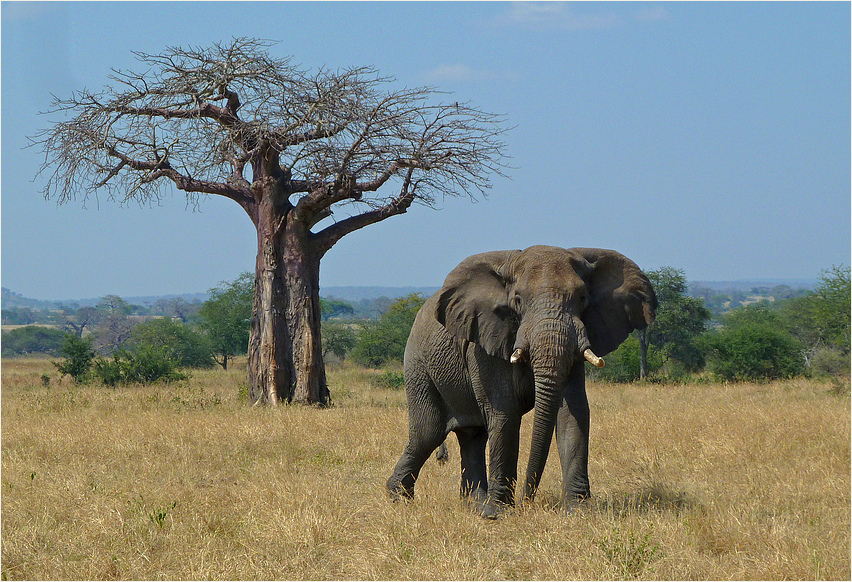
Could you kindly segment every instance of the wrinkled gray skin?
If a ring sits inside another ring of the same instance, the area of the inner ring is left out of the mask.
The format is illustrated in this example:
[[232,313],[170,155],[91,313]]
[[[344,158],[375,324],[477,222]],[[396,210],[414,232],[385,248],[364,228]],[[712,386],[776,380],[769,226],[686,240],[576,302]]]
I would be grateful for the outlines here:
[[[563,498],[566,507],[590,496],[588,472],[589,407],[585,389],[583,352],[589,348],[600,357],[614,350],[633,329],[642,329],[653,321],[658,300],[648,279],[631,260],[612,250],[535,246],[522,251],[498,251],[469,256],[449,274],[442,288],[426,302],[416,317],[405,351],[405,381],[409,412],[409,441],[387,484],[393,499],[413,497],[416,478],[427,458],[454,431],[461,449],[461,493],[472,501],[483,517],[494,518],[513,503],[519,452],[519,432],[522,415],[535,408],[531,449],[524,487],[524,497],[531,500],[539,484],[555,427],[563,477]],[[486,469],[486,444],[488,448],[490,472]]]

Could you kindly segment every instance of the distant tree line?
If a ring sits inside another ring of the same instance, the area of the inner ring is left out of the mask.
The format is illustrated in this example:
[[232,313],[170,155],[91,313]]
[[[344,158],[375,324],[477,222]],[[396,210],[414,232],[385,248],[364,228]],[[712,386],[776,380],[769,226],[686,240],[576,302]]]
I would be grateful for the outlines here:
[[654,324],[634,334],[606,359],[607,367],[591,372],[600,378],[616,381],[632,381],[645,378],[658,381],[709,378],[734,381],[787,378],[803,375],[836,377],[850,374],[850,270],[847,265],[823,271],[814,290],[794,290],[786,286],[752,289],[753,296],[730,309],[730,296],[723,310],[716,295],[716,311],[710,310],[704,297],[688,295],[688,285],[682,270],[667,267],[647,273],[656,289],[660,304]]
[[794,288],[788,285],[762,286],[752,287],[748,290],[735,288],[715,289],[696,283],[690,283],[687,294],[692,297],[703,299],[705,307],[711,312],[711,323],[720,324],[724,315],[734,309],[758,302],[773,303],[809,295],[811,291],[806,288]]
[[[589,371],[596,378],[613,381],[684,381],[708,378],[734,381],[785,378],[803,375],[820,376],[848,376],[850,364],[850,269],[842,266],[823,271],[814,290],[794,290],[785,286],[752,289],[753,294],[728,310],[734,299],[728,295],[723,310],[709,308],[706,298],[691,288],[683,271],[669,266],[648,273],[660,300],[655,323],[643,330],[634,332],[617,350],[606,357],[607,366]],[[98,379],[109,385],[147,380],[152,377],[177,380],[184,376],[177,370],[220,366],[226,369],[235,356],[246,355],[250,330],[254,277],[248,273],[209,291],[209,300],[195,304],[173,299],[144,308],[145,314],[115,295],[105,296],[96,307],[65,308],[49,315],[52,327],[30,325],[2,333],[3,357],[39,353],[66,357],[57,369],[79,380]],[[401,361],[413,320],[426,298],[416,293],[394,300],[384,297],[354,304],[335,298],[321,298],[323,357],[339,361],[349,358],[364,366],[378,368]],[[9,317],[26,316],[36,321],[47,317],[17,309]]]

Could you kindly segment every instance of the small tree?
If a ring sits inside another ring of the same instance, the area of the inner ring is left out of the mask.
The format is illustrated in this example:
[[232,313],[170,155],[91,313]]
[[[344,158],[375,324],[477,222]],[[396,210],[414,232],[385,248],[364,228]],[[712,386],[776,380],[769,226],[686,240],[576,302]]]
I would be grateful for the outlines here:
[[131,336],[133,325],[128,317],[132,307],[119,296],[111,295],[102,297],[97,307],[100,314],[97,318],[99,322],[94,331],[96,349],[99,353],[107,355],[123,349]]
[[355,332],[350,326],[345,324],[324,322],[322,327],[323,357],[326,358],[329,353],[334,354],[339,360],[343,360],[348,352],[351,351],[357,342],[357,337]]
[[102,312],[94,307],[82,307],[75,309],[64,307],[61,311],[61,321],[65,329],[70,330],[79,338],[82,338],[85,329],[95,326],[101,318]]
[[825,342],[837,346],[847,355],[850,351],[850,297],[852,290],[850,283],[850,267],[846,266],[834,267],[822,271],[813,296],[816,323]]
[[376,367],[380,366],[391,360],[403,360],[406,344],[417,313],[426,300],[419,294],[411,294],[406,297],[397,299],[377,322],[369,322],[363,325],[356,345],[352,353],[352,358],[356,361],[365,365]]
[[90,370],[96,355],[90,338],[79,338],[71,334],[67,334],[61,349],[61,354],[65,359],[61,362],[54,362],[54,365],[61,374],[61,376],[70,375],[76,383],[84,382]]
[[397,88],[395,81],[368,67],[310,72],[268,53],[271,42],[243,38],[205,48],[169,48],[158,54],[137,53],[142,72],[113,71],[114,86],[96,94],[84,90],[66,99],[55,99],[53,114],[66,116],[32,139],[46,154],[42,171],[50,173],[44,196],[64,202],[103,191],[120,201],[157,202],[168,184],[186,193],[188,203],[195,204],[205,195],[223,196],[242,207],[257,231],[257,253],[248,373],[250,400],[276,404],[279,400],[323,404],[329,399],[320,338],[319,272],[321,259],[344,235],[403,213],[415,202],[431,205],[440,197],[483,193],[491,186],[488,175],[503,170],[503,119],[458,101],[434,103],[436,92],[430,88]]
[[254,278],[250,273],[244,273],[231,283],[223,283],[218,287],[209,290],[210,298],[204,303],[199,311],[200,323],[201,328],[206,331],[216,360],[223,368],[227,369],[229,359],[236,355],[245,354],[248,347],[252,313]]
[[38,353],[54,355],[60,354],[65,340],[66,333],[61,330],[39,326],[26,326],[19,328],[2,332],[2,353],[4,357],[9,356],[33,354]]
[[354,307],[348,303],[340,300],[328,299],[320,298],[322,318],[324,322],[331,318],[354,314]]
[[840,266],[821,271],[819,282],[812,293],[806,296],[795,297],[782,303],[780,310],[782,321],[786,329],[802,344],[802,353],[807,366],[816,366],[815,373],[833,373],[829,370],[844,370],[848,375],[850,347],[850,278],[850,267]]
[[700,369],[704,364],[704,357],[696,341],[706,329],[712,313],[705,307],[702,299],[687,296],[688,285],[684,271],[670,266],[646,273],[654,287],[659,302],[655,322],[643,330],[635,332],[639,340],[640,350],[640,376],[643,380],[647,375],[647,357],[649,345],[655,345],[664,359],[674,360],[688,372]]

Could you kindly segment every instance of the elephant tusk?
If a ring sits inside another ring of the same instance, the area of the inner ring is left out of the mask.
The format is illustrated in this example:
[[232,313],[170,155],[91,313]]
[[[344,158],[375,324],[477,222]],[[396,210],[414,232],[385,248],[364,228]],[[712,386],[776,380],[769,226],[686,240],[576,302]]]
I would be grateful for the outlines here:
[[522,363],[526,361],[526,355],[522,348],[517,348],[511,356],[510,361],[513,364]]
[[595,355],[591,348],[587,348],[583,353],[584,358],[589,362],[596,367],[601,368],[605,366],[604,360]]

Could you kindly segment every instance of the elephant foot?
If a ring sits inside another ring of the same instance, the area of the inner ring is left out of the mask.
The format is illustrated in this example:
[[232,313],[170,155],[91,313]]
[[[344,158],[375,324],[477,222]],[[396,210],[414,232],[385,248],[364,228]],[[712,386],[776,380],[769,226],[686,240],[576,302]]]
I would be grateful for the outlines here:
[[411,500],[414,495],[414,489],[413,485],[407,486],[393,476],[387,480],[386,485],[391,502],[397,502],[401,500]]
[[512,507],[510,504],[502,503],[493,499],[483,490],[478,489],[473,491],[468,495],[468,499],[477,513],[484,519],[495,520],[501,517],[510,511]]
[[485,519],[494,520],[498,519],[506,515],[512,511],[513,507],[507,504],[491,501],[483,505],[480,514],[480,516]]
[[592,504],[587,502],[592,499],[590,493],[584,493],[580,495],[569,495],[564,497],[562,505],[563,507],[563,513],[566,515],[570,515],[574,514],[578,511],[586,510],[591,508]]

